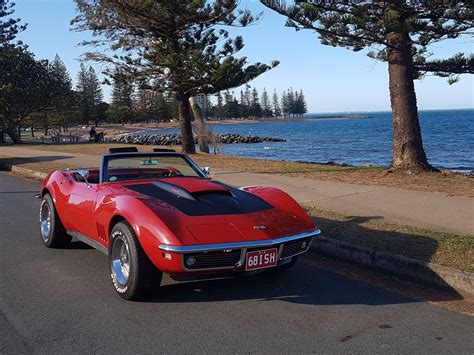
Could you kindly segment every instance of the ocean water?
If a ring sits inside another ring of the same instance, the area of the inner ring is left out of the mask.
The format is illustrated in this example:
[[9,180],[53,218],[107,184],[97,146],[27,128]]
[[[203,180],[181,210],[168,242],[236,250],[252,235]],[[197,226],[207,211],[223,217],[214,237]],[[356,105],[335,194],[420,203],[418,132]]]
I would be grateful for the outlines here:
[[[368,118],[303,120],[221,125],[212,125],[211,129],[215,132],[245,134],[284,138],[286,142],[268,142],[253,144],[223,144],[223,154],[268,159],[298,161],[347,163],[355,166],[366,164],[381,166],[389,166],[392,158],[391,143],[392,125],[390,112],[358,112],[349,114],[360,116],[368,116]],[[425,151],[431,164],[437,167],[464,170],[474,170],[474,109],[460,109],[456,110],[430,110],[420,112],[420,121]],[[146,133],[177,133],[176,129],[146,131]],[[349,113],[335,113],[329,115],[345,115]],[[306,115],[312,117],[329,116],[325,115]]]

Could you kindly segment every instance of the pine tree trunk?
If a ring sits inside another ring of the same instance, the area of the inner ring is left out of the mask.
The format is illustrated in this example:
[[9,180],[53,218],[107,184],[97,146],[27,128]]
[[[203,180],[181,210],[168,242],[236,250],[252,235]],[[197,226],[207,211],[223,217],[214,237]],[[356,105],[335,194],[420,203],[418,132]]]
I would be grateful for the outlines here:
[[411,45],[408,33],[400,31],[401,32],[392,32],[387,35],[387,40],[389,44],[388,53],[389,87],[392,111],[393,136],[392,141],[393,151],[392,170],[413,173],[436,170],[428,164],[425,152],[423,147],[418,115],[413,76],[413,60],[411,52]]
[[18,144],[21,143],[21,139],[19,135],[18,134],[18,128],[12,125],[11,126],[9,125],[6,130],[6,134],[10,137],[14,144]]
[[196,153],[193,136],[192,129],[190,112],[189,101],[189,96],[182,93],[177,93],[178,113],[178,118],[180,125],[181,134],[182,140],[182,149],[183,153],[192,154]]
[[209,153],[209,149],[208,136],[209,133],[205,122],[203,117],[201,108],[200,108],[195,97],[190,97],[189,101],[192,112],[194,117],[195,123],[197,126],[198,140],[200,152]]

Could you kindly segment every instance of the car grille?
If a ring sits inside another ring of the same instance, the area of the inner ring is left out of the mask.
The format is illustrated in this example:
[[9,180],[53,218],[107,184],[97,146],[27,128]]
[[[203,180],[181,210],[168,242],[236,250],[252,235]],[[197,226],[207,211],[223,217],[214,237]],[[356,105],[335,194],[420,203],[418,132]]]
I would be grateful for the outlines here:
[[286,243],[283,245],[283,249],[280,258],[282,259],[287,258],[300,253],[307,250],[308,246],[310,242],[311,238],[309,237],[310,238],[306,238],[293,241]]
[[[224,250],[205,252],[184,254],[183,257],[184,265],[187,270],[204,270],[208,269],[231,268],[236,266],[240,259],[242,250],[240,249],[231,249],[233,250],[222,251]],[[301,239],[284,243],[280,257],[280,260],[291,257],[306,251],[307,250],[312,237]],[[250,248],[245,251],[247,252],[270,249],[273,247],[258,247],[256,248]],[[194,264],[190,265],[186,262],[190,257],[195,258]],[[272,248],[280,248],[281,244],[276,245]]]
[[[241,249],[236,249],[229,251],[215,251],[203,253],[199,253],[187,254],[184,255],[184,263],[186,268],[192,270],[231,267],[235,266],[240,259],[241,255]],[[185,262],[191,257],[194,257],[196,260],[193,265],[189,265]]]

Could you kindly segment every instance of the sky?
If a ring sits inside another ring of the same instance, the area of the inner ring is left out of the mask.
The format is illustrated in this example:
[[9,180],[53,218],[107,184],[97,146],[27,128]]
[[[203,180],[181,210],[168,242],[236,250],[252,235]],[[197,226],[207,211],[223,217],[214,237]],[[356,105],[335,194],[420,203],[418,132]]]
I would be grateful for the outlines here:
[[[255,0],[241,0],[241,7],[245,7],[256,14],[263,11],[263,16],[258,23],[248,27],[228,30],[234,35],[243,35],[245,46],[237,55],[247,57],[249,62],[260,62],[269,63],[273,60],[280,60],[280,65],[249,83],[260,91],[265,87],[271,94],[275,88],[279,95],[290,86],[295,90],[303,90],[308,104],[308,112],[319,113],[332,112],[379,111],[390,110],[387,63],[375,61],[362,53],[356,53],[343,48],[335,48],[321,45],[314,33],[308,30],[298,31],[284,26],[286,18],[269,10]],[[79,68],[81,57],[87,48],[76,45],[80,42],[91,38],[91,34],[87,32],[78,33],[71,30],[70,21],[76,14],[74,0],[16,0],[14,17],[18,17],[28,24],[28,29],[17,37],[27,44],[38,59],[53,59],[57,53],[65,63],[74,81]],[[419,109],[474,108],[474,79],[472,75],[462,75],[460,82],[454,85],[448,85],[445,78],[427,77],[415,83]],[[464,38],[437,43],[430,48],[434,57],[446,57],[458,52],[473,53],[473,41]],[[111,86],[104,86],[104,96],[107,101],[110,97]],[[101,64],[91,63],[97,71],[101,71]],[[240,89],[235,89],[237,98]]]

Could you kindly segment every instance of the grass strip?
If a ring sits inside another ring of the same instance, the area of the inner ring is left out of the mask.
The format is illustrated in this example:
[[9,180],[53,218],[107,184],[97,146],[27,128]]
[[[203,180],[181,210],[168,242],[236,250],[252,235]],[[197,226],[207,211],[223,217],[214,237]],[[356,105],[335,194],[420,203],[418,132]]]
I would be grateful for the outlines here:
[[377,251],[384,251],[409,257],[426,262],[430,262],[464,271],[474,272],[474,236],[453,234],[385,221],[379,216],[361,216],[349,215],[312,206],[306,206],[307,211],[324,234],[330,237],[373,249]]

